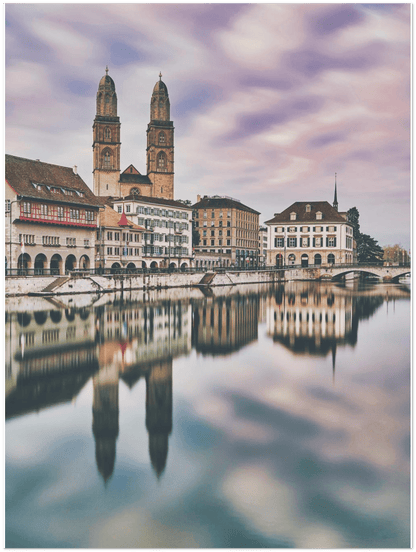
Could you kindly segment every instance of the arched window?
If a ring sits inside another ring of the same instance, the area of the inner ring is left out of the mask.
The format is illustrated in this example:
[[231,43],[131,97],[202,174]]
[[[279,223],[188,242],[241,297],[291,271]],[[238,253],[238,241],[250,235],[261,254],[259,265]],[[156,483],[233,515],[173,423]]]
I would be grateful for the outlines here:
[[159,133],[158,141],[159,145],[164,145],[166,142],[166,137],[164,132],[163,131]]
[[157,168],[162,170],[166,169],[167,161],[165,152],[162,151],[161,153],[160,151],[157,157]]
[[111,159],[111,153],[108,151],[106,151],[103,156],[103,168],[106,169],[110,169],[112,168]]
[[111,141],[111,131],[109,127],[106,127],[104,131],[104,136],[105,140],[110,141]]

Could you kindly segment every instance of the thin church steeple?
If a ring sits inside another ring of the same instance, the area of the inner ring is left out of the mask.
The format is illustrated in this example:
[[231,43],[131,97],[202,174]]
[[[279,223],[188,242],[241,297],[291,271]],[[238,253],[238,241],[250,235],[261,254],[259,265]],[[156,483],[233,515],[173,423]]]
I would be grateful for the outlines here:
[[337,180],[336,182],[337,177],[337,173],[335,173],[335,189],[334,194],[333,207],[338,211],[337,191]]

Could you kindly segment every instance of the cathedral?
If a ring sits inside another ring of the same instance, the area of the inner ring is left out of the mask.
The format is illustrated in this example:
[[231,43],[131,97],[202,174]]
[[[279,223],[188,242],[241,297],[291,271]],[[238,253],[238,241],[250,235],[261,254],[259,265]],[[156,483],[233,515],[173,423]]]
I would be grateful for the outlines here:
[[96,114],[93,126],[93,190],[95,195],[100,196],[125,197],[131,195],[137,195],[174,200],[174,130],[173,123],[170,119],[170,104],[168,91],[160,73],[159,81],[155,84],[151,98],[150,107],[150,121],[147,128],[147,146],[146,150],[147,168],[147,174],[143,175],[131,164],[121,173],[120,168],[120,153],[121,147],[120,130],[121,123],[117,113],[117,95],[114,81],[108,74],[108,66],[105,75],[101,78],[98,89],[96,103]]

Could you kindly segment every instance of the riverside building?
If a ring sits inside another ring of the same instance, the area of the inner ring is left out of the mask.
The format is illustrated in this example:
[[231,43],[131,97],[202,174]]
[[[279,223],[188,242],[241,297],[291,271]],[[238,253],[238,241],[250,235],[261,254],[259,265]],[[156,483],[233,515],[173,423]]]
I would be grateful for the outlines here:
[[76,167],[72,168],[60,166],[10,155],[6,155],[5,164],[5,242],[6,274],[48,274],[59,275],[75,269],[88,269],[94,267],[94,257],[97,220],[100,204],[98,199],[77,173]]
[[217,266],[257,267],[259,262],[259,212],[230,197],[217,195],[212,197],[206,196],[198,196],[197,201],[193,206],[193,222],[195,230],[199,232],[200,238],[199,244],[194,246],[195,256],[195,263],[197,267],[211,268]]
[[349,263],[353,263],[353,227],[347,220],[347,213],[338,213],[336,202],[332,207],[326,200],[316,202],[296,202],[281,213],[275,213],[274,217],[265,223],[268,228],[267,266],[299,265],[306,267],[310,265],[321,266]]

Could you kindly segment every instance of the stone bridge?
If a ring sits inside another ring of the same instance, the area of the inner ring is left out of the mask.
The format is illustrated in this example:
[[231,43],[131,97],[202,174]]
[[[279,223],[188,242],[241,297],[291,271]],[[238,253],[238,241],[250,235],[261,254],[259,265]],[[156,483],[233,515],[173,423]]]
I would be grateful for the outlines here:
[[298,280],[325,280],[338,281],[343,279],[350,274],[359,274],[370,277],[377,277],[386,282],[398,282],[399,278],[406,276],[411,272],[410,264],[399,266],[389,266],[370,264],[357,264],[353,265],[348,265],[318,266],[298,267],[300,266],[286,267],[282,270],[285,274],[285,279]]

